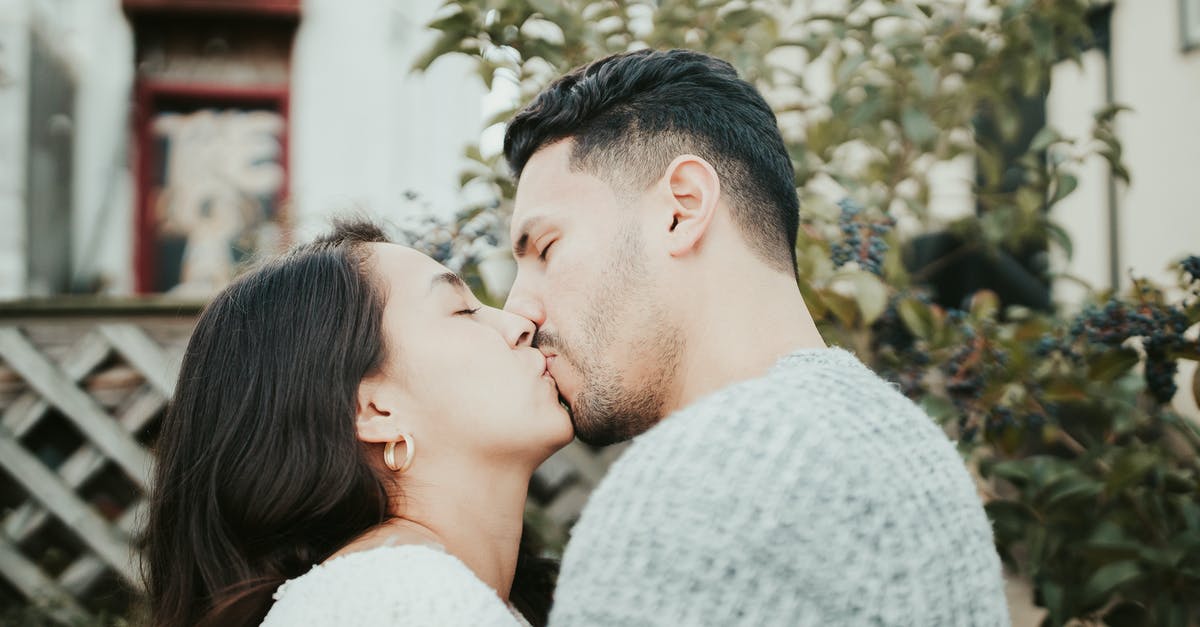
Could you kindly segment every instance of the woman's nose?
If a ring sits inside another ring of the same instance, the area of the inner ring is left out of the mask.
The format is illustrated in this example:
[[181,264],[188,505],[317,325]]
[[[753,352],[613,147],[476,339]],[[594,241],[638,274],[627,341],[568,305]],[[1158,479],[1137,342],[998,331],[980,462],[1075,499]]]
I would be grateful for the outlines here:
[[506,339],[512,347],[531,346],[536,329],[536,325],[528,319],[520,315],[506,311],[500,312],[504,319],[505,331]]

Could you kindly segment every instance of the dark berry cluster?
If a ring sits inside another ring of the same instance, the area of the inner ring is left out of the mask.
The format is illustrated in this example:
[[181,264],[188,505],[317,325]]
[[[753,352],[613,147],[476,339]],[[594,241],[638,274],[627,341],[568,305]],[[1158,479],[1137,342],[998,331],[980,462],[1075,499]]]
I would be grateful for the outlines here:
[[1046,334],[1040,338],[1035,350],[1035,354],[1040,357],[1046,357],[1058,350],[1060,350],[1060,344],[1058,340],[1054,335]]
[[1186,258],[1180,263],[1181,267],[1191,282],[1200,282],[1200,256],[1194,255]]
[[1164,339],[1168,336],[1178,336],[1186,330],[1188,323],[1186,313],[1175,307],[1147,304],[1126,303],[1113,298],[1102,307],[1088,305],[1072,325],[1071,332],[1073,336],[1086,338],[1088,342],[1110,346],[1119,346],[1132,337],[1142,337],[1150,339]]
[[978,401],[988,381],[1001,380],[1008,376],[1010,354],[990,339],[995,337],[994,321],[975,322],[963,310],[950,310],[946,318],[955,323],[961,336],[961,344],[941,366],[946,382],[946,390],[952,401],[961,412],[968,414],[977,409]]
[[1060,338],[1052,334],[1045,334],[1039,340],[1035,348],[1035,354],[1039,357],[1049,357],[1057,353],[1069,359],[1079,361],[1082,357],[1075,347],[1073,342],[1065,342]]
[[1175,380],[1177,369],[1177,360],[1162,355],[1152,356],[1148,351],[1144,375],[1148,389],[1159,403],[1168,403],[1173,399],[1177,391]]
[[997,435],[1010,428],[1014,427],[1017,423],[1013,410],[1006,407],[997,407],[992,410],[989,415],[986,423],[986,427],[989,434]]
[[897,307],[897,299],[892,299],[883,313],[872,326],[872,338],[876,350],[886,347],[890,347],[897,353],[903,353],[912,347],[915,338],[905,325],[899,314]]
[[843,238],[831,246],[831,255],[835,266],[839,267],[855,261],[862,269],[881,276],[884,257],[889,249],[885,237],[895,225],[890,219],[875,221],[866,218],[863,207],[852,199],[845,198],[837,203],[841,209],[839,225]]
[[926,373],[935,359],[926,343],[918,341],[904,322],[899,312],[898,305],[903,299],[915,297],[919,301],[929,305],[928,296],[921,292],[905,291],[893,296],[883,314],[872,324],[872,350],[883,358],[880,363],[880,374],[898,385],[901,392],[911,399],[918,400],[928,392]]
[[980,349],[975,341],[968,341],[953,354],[949,360],[942,364],[943,371],[947,378],[945,387],[957,406],[974,400],[978,398],[984,387],[981,364]]
[[988,434],[998,434],[1010,428],[1017,427],[1030,434],[1037,434],[1046,424],[1046,417],[1036,411],[1024,414],[1019,414],[1009,407],[1000,406],[993,408],[989,413],[985,424]]
[[1177,365],[1172,353],[1195,341],[1185,339],[1184,333],[1190,325],[1186,313],[1178,307],[1151,303],[1127,303],[1112,299],[1102,307],[1088,306],[1073,323],[1070,332],[1072,338],[1081,338],[1090,343],[1113,347],[1121,346],[1129,338],[1141,338],[1146,359],[1144,374],[1148,390],[1159,403],[1169,402],[1176,393],[1175,377]]

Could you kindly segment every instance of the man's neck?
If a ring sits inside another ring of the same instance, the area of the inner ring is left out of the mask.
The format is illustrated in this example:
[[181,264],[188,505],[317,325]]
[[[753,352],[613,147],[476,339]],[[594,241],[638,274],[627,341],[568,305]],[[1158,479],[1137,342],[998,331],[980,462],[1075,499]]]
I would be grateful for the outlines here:
[[685,331],[689,339],[680,371],[678,393],[667,414],[690,405],[704,396],[735,383],[762,376],[780,359],[795,350],[826,347],[799,291],[787,276],[781,274],[756,281],[729,281],[723,289],[701,292],[694,303],[697,315],[691,318]]

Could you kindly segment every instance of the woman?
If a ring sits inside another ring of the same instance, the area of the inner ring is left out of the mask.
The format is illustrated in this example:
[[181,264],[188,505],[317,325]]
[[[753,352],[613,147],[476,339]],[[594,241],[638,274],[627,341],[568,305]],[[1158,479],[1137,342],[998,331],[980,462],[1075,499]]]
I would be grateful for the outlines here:
[[571,440],[573,432],[541,353],[531,346],[534,324],[523,318],[479,304],[459,278],[423,254],[390,243],[373,224],[350,223],[239,278],[206,307],[190,340],[175,394],[157,442],[158,463],[146,537],[147,582],[155,625],[430,624],[506,625],[544,622],[550,599],[545,564],[521,548],[523,513],[529,480],[540,463]]

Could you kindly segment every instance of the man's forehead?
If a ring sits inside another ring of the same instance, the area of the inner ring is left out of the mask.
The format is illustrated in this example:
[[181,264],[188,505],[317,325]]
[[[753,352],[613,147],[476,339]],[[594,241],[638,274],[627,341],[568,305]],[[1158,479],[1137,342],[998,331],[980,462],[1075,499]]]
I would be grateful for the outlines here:
[[511,219],[510,234],[514,243],[523,235],[527,235],[546,219],[545,214],[523,216],[520,212],[515,210]]
[[543,146],[534,152],[527,161],[522,173],[522,182],[532,170],[536,178],[542,175],[552,176],[571,170],[570,164],[575,144],[573,139],[566,138]]
[[582,173],[570,170],[569,165],[570,141],[561,141],[535,152],[527,163],[517,184],[511,228],[514,244],[518,237],[531,231],[558,215],[563,209],[563,204],[574,193],[579,193],[588,183],[580,180]]

